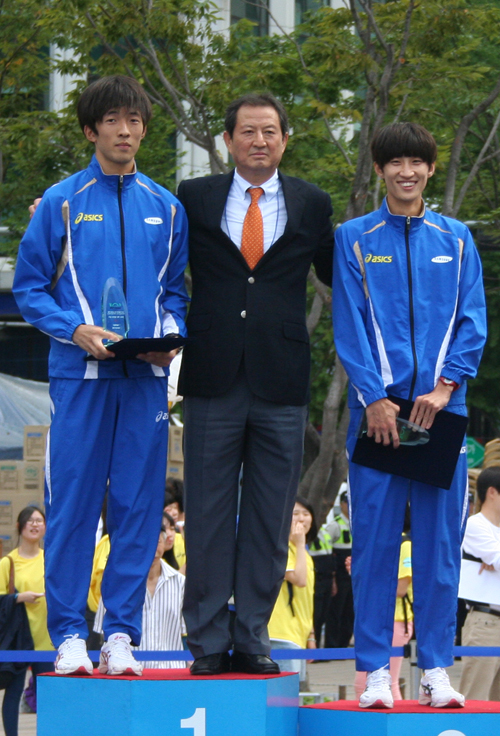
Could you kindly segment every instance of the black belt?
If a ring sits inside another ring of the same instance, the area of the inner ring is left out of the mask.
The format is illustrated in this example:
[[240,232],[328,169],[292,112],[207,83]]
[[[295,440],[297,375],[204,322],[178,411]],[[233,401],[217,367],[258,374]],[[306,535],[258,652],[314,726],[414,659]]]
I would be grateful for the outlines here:
[[483,562],[481,558],[476,557],[464,551],[462,551],[462,559],[481,563]]
[[500,610],[491,609],[490,606],[477,604],[475,604],[471,606],[471,610],[489,614],[500,617]]

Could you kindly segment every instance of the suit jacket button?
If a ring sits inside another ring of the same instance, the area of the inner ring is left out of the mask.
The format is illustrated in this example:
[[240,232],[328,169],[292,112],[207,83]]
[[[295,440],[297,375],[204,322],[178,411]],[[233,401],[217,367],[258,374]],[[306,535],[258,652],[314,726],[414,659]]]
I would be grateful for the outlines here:
[[241,316],[244,320],[246,317],[246,312],[244,309],[241,313]]
[[252,276],[248,278],[248,281],[250,284],[254,284],[255,282],[255,278]]

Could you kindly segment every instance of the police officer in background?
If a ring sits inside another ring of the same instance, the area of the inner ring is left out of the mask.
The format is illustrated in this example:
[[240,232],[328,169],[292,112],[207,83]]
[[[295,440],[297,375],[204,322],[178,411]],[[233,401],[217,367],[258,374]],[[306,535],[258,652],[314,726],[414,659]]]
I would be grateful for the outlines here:
[[[354,611],[351,578],[345,566],[345,559],[351,555],[352,541],[350,527],[347,490],[342,490],[340,497],[340,503],[341,513],[334,517],[334,522],[337,526],[337,530],[332,524],[331,534],[338,540],[332,543],[336,570],[334,574],[331,597],[326,620],[325,635],[325,648],[348,647],[353,633],[354,621]],[[346,484],[342,484],[341,489],[346,488]]]
[[325,624],[331,599],[336,567],[336,559],[333,553],[333,543],[339,539],[341,533],[339,525],[336,520],[332,519],[323,524],[316,537],[309,546],[309,553],[313,560],[315,572],[314,605],[314,630],[317,648],[321,648],[321,638],[323,625]]

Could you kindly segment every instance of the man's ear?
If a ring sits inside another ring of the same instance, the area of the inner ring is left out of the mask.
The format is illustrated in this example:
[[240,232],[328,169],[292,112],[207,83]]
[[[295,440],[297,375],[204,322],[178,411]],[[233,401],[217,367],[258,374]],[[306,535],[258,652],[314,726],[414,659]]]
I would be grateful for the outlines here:
[[435,163],[432,163],[429,168],[428,177],[432,177],[435,172]]
[[374,169],[378,177],[382,179],[384,178],[384,173],[382,168],[375,162],[374,161],[373,167],[374,165]]
[[141,141],[144,138],[147,132],[147,126],[144,126],[143,131],[141,137]]
[[89,142],[95,143],[97,140],[98,136],[89,126],[85,125],[83,131],[85,136]]
[[232,139],[228,131],[224,131],[223,136],[224,141],[229,152],[231,153],[231,151]]

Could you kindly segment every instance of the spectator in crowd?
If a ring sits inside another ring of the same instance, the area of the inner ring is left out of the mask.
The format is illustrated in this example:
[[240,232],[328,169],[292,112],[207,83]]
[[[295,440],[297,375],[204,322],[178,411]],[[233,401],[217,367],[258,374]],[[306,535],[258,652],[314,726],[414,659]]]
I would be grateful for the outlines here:
[[[468,612],[466,601],[460,597],[458,599],[456,633],[455,642],[456,646],[462,646],[462,631]],[[467,517],[474,513],[475,497],[473,492],[469,492],[468,501],[468,510]]]
[[[297,497],[295,502],[289,538],[289,552],[285,576],[268,627],[268,631],[272,646],[279,648],[293,649],[316,648],[313,615],[314,587],[314,564],[307,550],[307,544],[317,536],[317,529],[314,518],[314,511],[309,502],[301,497]],[[286,660],[281,662],[281,671],[294,671],[299,672],[301,682],[306,680],[305,660]]]
[[[174,531],[171,524],[168,529],[162,525],[154,559],[148,574],[146,595],[142,613],[142,634],[140,644],[133,648],[137,650],[154,651],[183,650],[182,639],[183,628],[182,609],[184,590],[184,576],[170,566],[162,559],[167,549],[172,547]],[[144,667],[149,669],[172,668],[185,668],[185,661],[144,661]],[[103,620],[105,609],[101,598],[96,616],[94,630],[102,634]]]
[[[93,651],[100,650],[103,643],[103,637],[94,631],[94,626],[95,616],[101,596],[101,592],[102,580],[107,561],[110,553],[110,544],[109,535],[107,529],[107,493],[103,505],[98,530],[100,532],[94,553],[94,557],[88,596],[87,601],[86,617],[89,633],[87,640],[87,645],[88,651]],[[96,667],[98,662],[92,662]]]
[[[492,596],[495,590],[497,603],[468,601],[469,610],[462,632],[462,645],[467,646],[500,646],[500,605],[498,605],[498,594],[500,579],[500,467],[490,467],[482,471],[477,480],[477,494],[481,505],[479,513],[469,516],[463,543],[463,557],[468,560],[473,560],[481,563],[478,574],[483,575],[486,581],[490,584]],[[500,657],[464,657],[460,688],[467,699],[500,701]]]
[[[4,604],[11,604],[10,598],[14,599],[15,605],[25,605],[30,630],[35,650],[53,650],[53,646],[47,628],[47,612],[44,581],[44,552],[40,545],[45,533],[45,515],[41,509],[31,505],[23,509],[19,514],[17,521],[19,537],[18,547],[0,560],[0,596],[5,597]],[[19,706],[24,687],[28,665],[22,665],[20,670],[16,669],[13,679],[4,691],[2,710],[3,725],[6,736],[18,736],[18,724]],[[35,692],[38,673],[53,671],[55,665],[45,662],[32,662],[30,666],[33,672]],[[9,584],[11,559],[14,567],[14,583],[16,592],[9,595]]]
[[166,480],[166,496],[170,494],[171,500],[164,505],[171,507],[164,509],[174,517],[177,526],[181,529],[183,529],[184,523],[184,503],[183,499],[184,491],[183,482],[177,478],[168,477]]
[[174,549],[175,541],[177,535],[175,522],[173,517],[168,513],[164,511],[163,516],[163,524],[165,528],[167,537],[165,541],[165,551],[163,555],[163,560],[174,569],[184,573],[184,571],[180,569],[179,563],[177,560]]
[[321,527],[316,538],[309,545],[309,553],[313,559],[315,575],[314,600],[314,629],[317,648],[321,646],[322,631],[326,620],[330,603],[335,585],[336,559],[333,553],[333,542],[337,541],[340,531],[339,525],[333,520],[327,521]]
[[337,540],[332,544],[336,562],[332,593],[327,614],[325,630],[325,647],[348,647],[353,633],[354,621],[354,609],[351,577],[347,572],[345,564],[346,559],[351,555],[352,541],[349,516],[348,497],[347,491],[343,490],[340,496],[340,505],[341,513],[334,517],[334,522],[337,526],[332,525],[332,531]]
[[164,518],[166,513],[173,521],[176,534],[175,533],[173,552],[178,563],[182,573],[185,574],[186,562],[186,556],[184,536],[184,520],[179,521],[180,514],[185,515],[180,510],[182,507],[182,498],[179,499],[173,496],[167,491],[165,495],[164,506]]
[[102,580],[110,552],[110,540],[109,536],[106,532],[101,538],[97,545],[95,550],[91,578],[87,603],[87,608],[86,619],[89,626],[89,635],[87,641],[87,646],[89,651],[101,649],[103,639],[102,635],[94,630],[95,617],[101,598],[101,592]]

